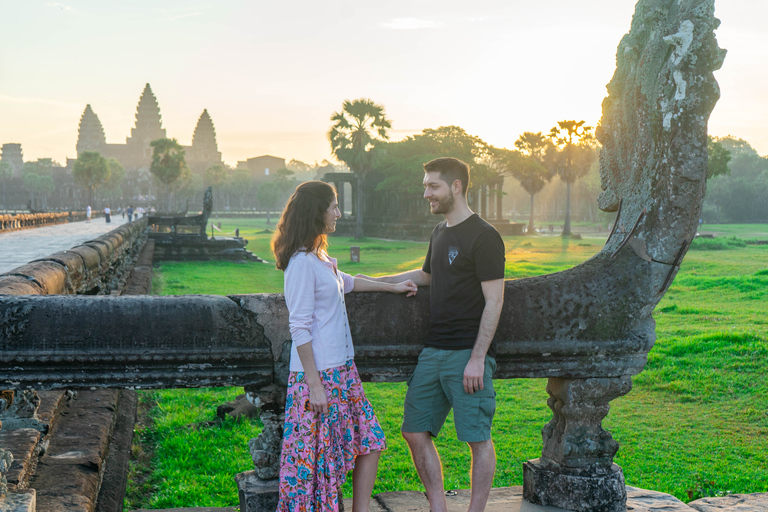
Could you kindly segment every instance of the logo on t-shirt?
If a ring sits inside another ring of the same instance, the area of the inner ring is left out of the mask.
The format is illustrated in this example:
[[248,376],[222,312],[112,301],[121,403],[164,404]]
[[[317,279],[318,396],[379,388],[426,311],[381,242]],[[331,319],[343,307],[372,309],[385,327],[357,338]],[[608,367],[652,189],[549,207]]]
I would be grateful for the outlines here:
[[449,245],[448,251],[448,255],[449,265],[451,265],[456,257],[458,256],[459,251],[458,247],[450,246]]

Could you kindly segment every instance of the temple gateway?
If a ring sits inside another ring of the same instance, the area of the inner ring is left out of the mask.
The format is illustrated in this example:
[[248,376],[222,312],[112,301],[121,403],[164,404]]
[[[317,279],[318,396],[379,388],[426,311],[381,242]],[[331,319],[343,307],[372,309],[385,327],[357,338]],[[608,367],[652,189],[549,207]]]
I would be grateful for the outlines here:
[[[148,82],[141,95],[136,111],[135,124],[126,140],[125,144],[117,144],[107,143],[102,124],[90,104],[87,105],[79,123],[78,138],[76,148],[78,157],[85,151],[96,151],[106,158],[113,158],[119,162],[125,170],[148,170],[151,164],[152,154],[151,141],[167,137],[166,131],[162,126],[162,121],[158,102]],[[183,146],[186,153],[186,160],[192,172],[202,176],[210,166],[223,163],[221,154],[218,150],[214,125],[208,111],[204,109],[198,120],[193,136],[191,146]]]

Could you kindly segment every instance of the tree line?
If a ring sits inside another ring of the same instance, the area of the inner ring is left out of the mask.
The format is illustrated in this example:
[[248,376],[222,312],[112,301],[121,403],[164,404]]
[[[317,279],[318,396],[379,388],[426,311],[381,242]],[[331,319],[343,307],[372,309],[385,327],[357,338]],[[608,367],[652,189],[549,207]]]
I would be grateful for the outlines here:
[[587,174],[597,158],[598,146],[590,126],[586,126],[585,121],[566,120],[559,122],[545,135],[541,132],[526,132],[515,141],[515,149],[497,148],[457,126],[447,126],[434,129],[425,129],[421,133],[397,142],[389,141],[390,120],[386,116],[384,106],[366,98],[343,102],[341,109],[331,116],[332,126],[327,135],[334,155],[357,175],[358,201],[355,238],[363,238],[363,182],[374,171],[384,176],[377,186],[378,191],[417,193],[421,191],[421,165],[428,160],[444,156],[456,157],[470,164],[473,171],[469,189],[501,183],[501,178],[508,176],[515,178],[530,196],[529,233],[534,231],[534,196],[557,175],[567,186],[565,216],[562,236],[571,236],[570,198],[572,183]]

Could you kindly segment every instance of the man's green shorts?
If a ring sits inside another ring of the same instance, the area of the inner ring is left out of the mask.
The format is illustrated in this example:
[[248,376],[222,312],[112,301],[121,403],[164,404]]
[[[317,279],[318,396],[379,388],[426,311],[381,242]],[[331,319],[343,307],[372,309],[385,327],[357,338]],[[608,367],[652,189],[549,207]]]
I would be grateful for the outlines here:
[[464,442],[479,442],[491,439],[491,425],[495,410],[495,394],[492,377],[497,365],[494,358],[486,356],[483,383],[484,389],[471,394],[464,392],[463,379],[464,371],[471,354],[471,349],[461,350],[443,350],[427,347],[421,352],[416,369],[408,382],[402,432],[430,432],[434,438],[438,435],[451,408],[454,410],[454,420],[458,439]]

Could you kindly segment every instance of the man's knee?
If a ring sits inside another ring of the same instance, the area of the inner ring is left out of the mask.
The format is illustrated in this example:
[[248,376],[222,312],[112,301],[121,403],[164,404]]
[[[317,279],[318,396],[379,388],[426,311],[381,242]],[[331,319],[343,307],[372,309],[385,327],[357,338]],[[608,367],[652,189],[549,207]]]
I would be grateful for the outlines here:
[[493,441],[489,439],[489,440],[480,441],[476,442],[468,442],[469,447],[473,453],[485,453],[489,451],[493,452],[494,448]]
[[429,432],[409,432],[401,431],[401,435],[406,441],[410,445],[419,445],[431,441],[431,436]]

